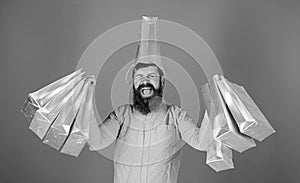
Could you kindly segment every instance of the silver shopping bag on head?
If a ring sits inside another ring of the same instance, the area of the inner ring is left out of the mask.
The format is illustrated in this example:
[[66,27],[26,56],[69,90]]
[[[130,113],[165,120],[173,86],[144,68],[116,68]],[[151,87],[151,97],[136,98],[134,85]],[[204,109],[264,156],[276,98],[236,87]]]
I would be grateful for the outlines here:
[[227,80],[224,76],[220,75],[218,79],[218,86],[228,107],[230,110],[239,128],[240,132],[249,136],[257,140],[261,141],[270,135],[275,132],[275,131],[270,124],[261,111],[243,87],[233,83]]
[[234,165],[232,159],[232,151],[231,149],[227,147],[219,141],[218,140],[214,140],[210,145],[207,150],[206,159],[206,164],[210,166],[212,168],[217,172],[226,170],[234,168]]
[[67,96],[68,100],[64,105],[58,115],[55,119],[48,131],[43,141],[43,143],[44,143],[58,150],[60,149],[69,134],[72,125],[78,112],[80,106],[86,95],[89,83],[88,84],[88,79],[84,79],[86,80],[79,81],[81,82],[73,89],[69,92]]
[[70,133],[64,145],[61,150],[62,153],[68,154],[77,157],[80,153],[87,141],[89,137],[89,132],[90,124],[91,120],[95,120],[94,114],[95,116],[93,101],[94,103],[94,94],[95,86],[96,82],[94,77],[92,75],[88,81],[87,83],[88,87],[87,93],[85,98],[82,102],[80,106],[78,114],[76,117],[74,124]]
[[212,123],[213,133],[215,139],[220,141],[221,142],[225,145],[239,152],[242,152],[248,149],[256,146],[255,141],[251,138],[247,136],[240,133],[236,123],[225,102],[218,88],[217,83],[219,75],[215,75],[208,81],[209,85],[210,93],[211,97],[210,98],[212,104],[213,110],[211,110],[211,112],[210,119]]
[[83,82],[85,76],[83,75],[79,75],[79,76],[74,78],[64,85],[63,89],[49,100],[49,102],[35,112],[30,124],[29,129],[33,131],[40,139],[43,139],[50,126],[61,110],[68,100],[72,97],[73,97],[73,92],[71,91],[78,86],[82,82]]
[[61,78],[34,92],[28,94],[28,95],[21,110],[21,111],[25,116],[30,123],[36,110],[40,109],[41,108],[47,104],[51,99],[65,88],[67,83],[74,79],[76,77],[81,77],[84,73],[81,68]]

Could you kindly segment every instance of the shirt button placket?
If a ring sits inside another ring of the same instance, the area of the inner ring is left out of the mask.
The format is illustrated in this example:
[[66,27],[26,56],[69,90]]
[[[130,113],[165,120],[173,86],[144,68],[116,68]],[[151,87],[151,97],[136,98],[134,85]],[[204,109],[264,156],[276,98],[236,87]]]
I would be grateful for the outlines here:
[[145,176],[145,167],[144,169],[145,165],[143,164],[145,164],[144,160],[144,156],[145,152],[144,153],[145,149],[145,126],[146,118],[144,118],[143,123],[143,130],[142,128],[143,132],[142,152],[141,167],[140,177],[141,183],[146,183],[144,178]]
[[147,170],[148,158],[150,138],[149,137],[150,133],[149,128],[150,120],[149,122],[149,117],[146,117],[144,121],[144,141],[143,148],[144,146],[143,153],[143,160],[142,175],[142,179],[143,183],[147,183]]

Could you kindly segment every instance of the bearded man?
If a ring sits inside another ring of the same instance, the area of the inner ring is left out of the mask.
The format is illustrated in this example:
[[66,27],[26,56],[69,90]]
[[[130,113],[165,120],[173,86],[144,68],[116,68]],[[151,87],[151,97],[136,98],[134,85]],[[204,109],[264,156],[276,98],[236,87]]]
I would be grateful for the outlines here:
[[157,65],[153,64],[138,63],[134,68],[133,77],[133,104],[126,104],[119,107],[110,113],[101,125],[97,126],[92,126],[90,137],[88,142],[90,146],[90,150],[100,150],[115,142],[114,147],[114,183],[176,183],[181,159],[181,148],[185,142],[196,149],[200,150],[204,150],[210,142],[209,140],[203,141],[204,135],[204,128],[202,124],[200,129],[185,111],[177,106],[166,104],[162,99],[163,90],[165,81],[163,77],[163,73]]
[[[87,140],[90,150],[99,151],[111,145],[113,151],[112,155],[114,163],[114,183],[176,183],[181,161],[181,149],[185,143],[200,151],[207,151],[207,164],[217,171],[233,168],[231,147],[240,152],[255,146],[254,140],[241,134],[234,126],[233,117],[230,117],[229,109],[238,116],[239,123],[249,123],[251,126],[239,125],[251,129],[246,133],[252,137],[260,140],[275,132],[254,103],[250,102],[244,106],[242,102],[253,101],[244,90],[239,87],[239,96],[232,97],[233,93],[225,90],[225,85],[217,92],[217,85],[211,80],[216,99],[212,101],[207,84],[202,90],[207,110],[199,128],[185,110],[175,105],[167,104],[163,99],[163,94],[165,83],[166,75],[161,62],[160,49],[157,41],[157,17],[150,17],[142,16],[142,24],[141,39],[131,77],[133,96],[133,102],[116,107],[99,125],[93,99],[94,76],[86,76],[79,70],[35,92],[30,94],[22,110],[25,115],[32,120],[30,128],[42,139],[47,131],[44,142],[53,147],[58,148],[66,137],[69,128],[73,128],[60,152],[77,156]],[[67,81],[73,77],[88,82],[85,88],[91,87],[87,90],[80,90],[80,96],[84,96],[87,91],[87,97],[81,105],[75,122],[71,124],[76,115],[68,110],[78,108],[77,98],[73,104],[73,100],[65,100],[77,91],[77,85],[69,93],[70,87]],[[63,109],[59,109],[62,104],[56,105],[67,91],[68,93],[64,102],[69,102]],[[59,120],[54,122],[58,127],[62,127],[63,131],[56,128],[47,129],[57,115]],[[226,140],[227,146],[220,140],[215,140],[213,134],[222,133],[222,138]],[[227,123],[220,128],[218,119]],[[60,91],[58,98],[52,97]],[[224,102],[221,97],[227,95]],[[236,98],[240,97],[245,98],[241,101]],[[207,117],[210,112],[210,121]],[[223,91],[223,95],[218,92]],[[238,100],[236,104],[233,100]],[[49,92],[54,92],[48,95]]]
[[[200,128],[196,124],[188,114],[178,106],[165,103],[163,99],[163,92],[165,84],[165,73],[161,63],[159,44],[155,40],[156,38],[156,23],[157,17],[147,17],[143,16],[142,24],[141,39],[135,64],[133,68],[132,75],[133,103],[125,104],[118,107],[110,113],[104,121],[99,125],[91,121],[90,136],[88,142],[92,151],[97,151],[113,144],[114,178],[114,183],[176,183],[181,160],[181,147],[186,143],[198,150],[203,150],[210,144],[212,135],[205,135],[207,126],[202,124],[208,124],[207,112],[205,115]],[[155,41],[149,41],[149,38]]]

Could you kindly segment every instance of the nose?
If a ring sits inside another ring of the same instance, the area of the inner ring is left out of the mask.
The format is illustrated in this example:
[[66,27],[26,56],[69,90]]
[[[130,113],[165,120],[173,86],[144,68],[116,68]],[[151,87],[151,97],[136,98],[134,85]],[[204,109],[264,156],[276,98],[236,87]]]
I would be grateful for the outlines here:
[[142,84],[146,84],[149,83],[149,79],[148,78],[144,78],[141,82]]

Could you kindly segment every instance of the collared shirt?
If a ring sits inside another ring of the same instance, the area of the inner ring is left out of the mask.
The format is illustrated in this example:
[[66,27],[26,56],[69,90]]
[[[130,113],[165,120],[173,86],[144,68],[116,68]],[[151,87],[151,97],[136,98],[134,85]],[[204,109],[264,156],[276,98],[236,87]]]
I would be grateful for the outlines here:
[[108,146],[114,142],[114,152],[112,156],[114,161],[114,183],[176,183],[181,160],[181,149],[185,143],[198,150],[203,150],[208,146],[211,141],[211,135],[207,135],[207,125],[208,119],[205,114],[205,123],[202,122],[200,129],[193,121],[186,111],[175,105],[168,105],[162,102],[157,111],[145,115],[134,109],[131,104],[122,105],[111,112],[105,120],[98,127],[96,123],[91,124],[90,135],[88,142],[90,146],[90,150],[99,150]]

